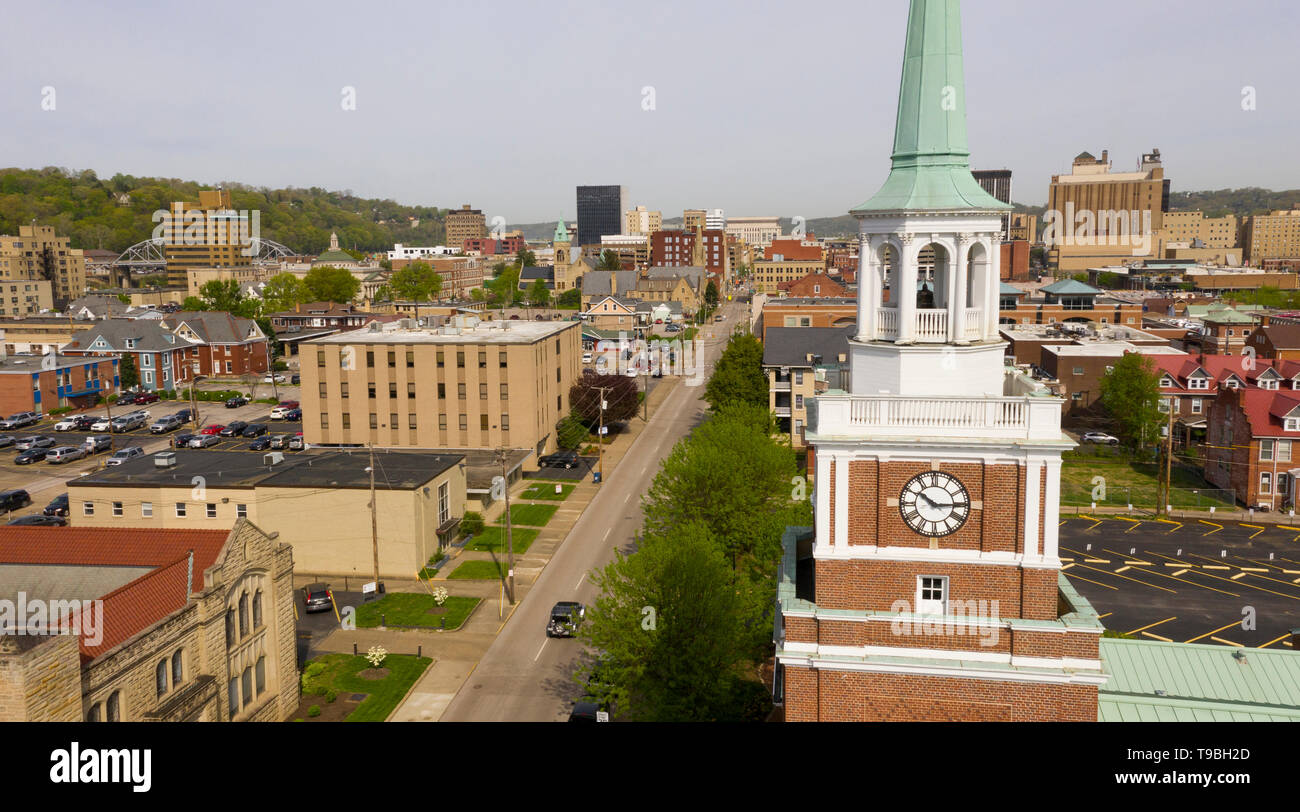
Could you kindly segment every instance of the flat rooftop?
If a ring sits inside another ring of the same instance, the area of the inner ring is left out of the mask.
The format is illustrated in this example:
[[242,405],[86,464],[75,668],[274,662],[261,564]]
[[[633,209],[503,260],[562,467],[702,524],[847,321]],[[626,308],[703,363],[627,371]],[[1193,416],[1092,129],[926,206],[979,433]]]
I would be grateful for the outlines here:
[[999,332],[1009,340],[1023,341],[1042,340],[1066,342],[1076,340],[1165,342],[1167,339],[1131,326],[1100,325],[1076,323],[1064,325],[1059,323],[1043,325],[1024,324],[1020,325],[1002,325]]
[[1096,342],[1080,345],[1045,345],[1042,350],[1064,357],[1119,357],[1127,353],[1136,353],[1144,355],[1169,355],[1186,356],[1186,352],[1167,346],[1142,346],[1120,341]]
[[0,373],[23,374],[73,367],[78,367],[99,362],[111,362],[113,358],[103,357],[71,356],[61,355],[55,356],[53,367],[45,360],[48,356],[32,354],[17,354],[4,357],[0,357]]
[[[175,466],[161,467],[155,466],[155,454],[138,457],[118,466],[95,472],[72,481],[76,486],[153,487],[192,487],[194,477],[202,476],[207,488],[215,489],[252,487],[369,488],[369,452],[363,448],[345,450],[287,453],[282,462],[269,466],[263,460],[266,453],[217,452],[194,449],[175,449]],[[375,487],[384,490],[413,490],[465,460],[464,455],[375,449]]]
[[406,328],[395,322],[382,325],[379,331],[369,328],[313,339],[305,343],[322,344],[503,344],[534,343],[557,335],[568,329],[578,328],[579,322],[515,320],[484,322],[469,317],[465,327],[458,328],[452,325],[441,328],[426,327]]

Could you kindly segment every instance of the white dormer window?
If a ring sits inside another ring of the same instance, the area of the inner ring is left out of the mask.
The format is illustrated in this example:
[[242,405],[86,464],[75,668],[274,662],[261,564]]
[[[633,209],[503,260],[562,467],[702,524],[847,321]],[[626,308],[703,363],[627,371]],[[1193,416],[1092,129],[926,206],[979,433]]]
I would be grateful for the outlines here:
[[1239,380],[1235,378],[1231,378],[1223,382],[1226,388],[1237,389],[1239,388],[1240,384]]
[[1208,390],[1209,386],[1208,379],[1203,377],[1188,378],[1188,388],[1194,390]]
[[1279,387],[1279,382],[1276,380],[1260,380],[1259,383],[1261,389],[1268,390],[1277,390]]
[[125,349],[134,349],[136,346],[136,339],[125,339]]
[[1159,384],[1163,388],[1171,388],[1174,386],[1174,382],[1168,377],[1162,377]]
[[1284,420],[1284,431],[1300,431],[1300,418],[1295,418],[1289,417]]

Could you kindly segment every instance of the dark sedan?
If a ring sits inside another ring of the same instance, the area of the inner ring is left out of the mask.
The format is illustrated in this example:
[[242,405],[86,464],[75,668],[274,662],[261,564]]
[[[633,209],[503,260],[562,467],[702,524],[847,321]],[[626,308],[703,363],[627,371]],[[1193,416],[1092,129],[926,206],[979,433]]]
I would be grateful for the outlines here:
[[225,401],[225,408],[238,408],[248,404],[248,398],[241,396],[234,396]]
[[247,422],[237,420],[231,422],[223,427],[218,433],[220,437],[234,437],[239,435],[247,426]]
[[68,522],[67,518],[56,516],[50,516],[39,514],[34,514],[15,519],[7,523],[9,526],[67,526]]
[[48,517],[67,517],[69,514],[69,495],[65,493],[54,498],[44,509],[44,515]]
[[253,451],[259,451],[271,448],[271,437],[264,434],[261,436],[257,437],[250,442],[249,449]]
[[250,424],[245,426],[241,432],[241,436],[252,438],[267,434],[269,427],[265,424]]
[[18,465],[24,465],[31,464],[45,460],[48,453],[47,449],[43,448],[33,448],[21,452],[14,458],[14,463]]

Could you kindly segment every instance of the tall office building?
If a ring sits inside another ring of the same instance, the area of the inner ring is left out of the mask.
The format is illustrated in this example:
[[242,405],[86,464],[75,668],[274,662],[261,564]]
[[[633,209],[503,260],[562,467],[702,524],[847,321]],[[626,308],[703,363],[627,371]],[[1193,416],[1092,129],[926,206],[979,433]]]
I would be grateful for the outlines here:
[[38,312],[57,304],[62,305],[84,293],[86,288],[86,264],[82,249],[71,249],[69,238],[56,236],[53,226],[20,225],[18,237],[0,235],[0,281],[5,282],[0,310],[5,315],[19,316]]
[[1246,259],[1252,264],[1260,264],[1264,259],[1293,258],[1300,257],[1300,204],[1289,210],[1277,210],[1268,215],[1258,215],[1247,218],[1243,226],[1243,247]]
[[1011,203],[1012,189],[1012,170],[1003,169],[1001,170],[976,170],[971,172],[982,188],[992,196],[1003,203]]
[[260,235],[253,233],[255,226],[248,221],[247,214],[233,211],[230,191],[223,189],[199,191],[197,202],[174,202],[163,230],[163,251],[169,285],[188,285],[191,269],[246,268],[252,264],[252,240]]
[[706,215],[705,224],[706,230],[725,230],[726,226],[726,217],[723,209],[717,208],[708,211]]
[[469,204],[465,204],[458,210],[450,210],[446,216],[445,223],[445,244],[459,252],[465,250],[465,240],[481,240],[487,237],[485,216],[481,210],[471,208]]
[[578,186],[576,190],[578,246],[600,246],[605,235],[616,235],[622,233],[623,214],[626,209],[625,202],[625,190],[623,186],[607,185],[603,186]]
[[706,212],[703,210],[684,210],[683,219],[683,230],[694,233],[698,229],[703,230],[706,226]]
[[662,213],[656,210],[651,212],[644,206],[638,206],[625,212],[625,222],[623,234],[628,235],[642,235],[647,236],[662,229]]
[[1156,247],[1153,239],[1146,254],[1142,235],[1152,236],[1163,229],[1163,215],[1169,208],[1170,180],[1165,178],[1159,149],[1144,154],[1134,172],[1115,173],[1106,150],[1099,159],[1085,151],[1073,160],[1070,174],[1053,176],[1050,183],[1046,225],[1055,220],[1066,230],[1066,234],[1045,233],[1045,239],[1055,238],[1048,261],[1064,272],[1071,273],[1100,265],[1112,264],[1142,256],[1154,256]]

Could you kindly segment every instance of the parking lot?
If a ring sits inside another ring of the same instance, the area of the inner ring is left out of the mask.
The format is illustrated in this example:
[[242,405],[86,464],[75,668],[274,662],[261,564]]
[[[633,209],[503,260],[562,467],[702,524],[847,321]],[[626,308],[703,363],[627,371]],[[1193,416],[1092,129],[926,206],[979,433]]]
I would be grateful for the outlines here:
[[1066,574],[1075,588],[1091,602],[1107,628],[1145,639],[1247,647],[1290,648],[1290,629],[1300,627],[1300,529],[1257,523],[1184,519],[1176,521],[1079,515],[1060,523],[1060,554]]
[[[11,446],[0,449],[0,490],[23,488],[31,494],[32,506],[0,517],[1,522],[21,516],[40,512],[49,501],[66,490],[66,482],[84,473],[102,468],[112,452],[106,451],[58,465],[41,461],[19,466],[13,462],[19,451]],[[187,401],[160,401],[149,405],[113,407],[114,417],[136,410],[149,412],[149,420],[143,428],[112,434],[112,449],[140,446],[148,453],[166,450],[175,435],[197,432],[193,423],[165,434],[150,434],[148,424],[159,418],[191,407]],[[271,404],[253,403],[237,408],[227,409],[222,402],[202,402],[198,403],[200,427],[214,424],[225,425],[234,420],[268,425],[268,435],[284,434],[292,436],[302,431],[301,421],[270,420]],[[63,416],[46,417],[37,424],[13,430],[0,430],[0,436],[13,436],[15,441],[42,434],[53,439],[52,448],[64,446],[84,446],[87,436],[110,434],[106,432],[76,431],[54,431],[53,427]],[[229,438],[220,437],[216,444],[204,450],[208,453],[251,453],[252,438],[237,437]],[[281,395],[283,400],[297,400],[297,387],[285,388]],[[85,413],[100,416],[106,415],[105,409],[101,407]]]

